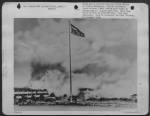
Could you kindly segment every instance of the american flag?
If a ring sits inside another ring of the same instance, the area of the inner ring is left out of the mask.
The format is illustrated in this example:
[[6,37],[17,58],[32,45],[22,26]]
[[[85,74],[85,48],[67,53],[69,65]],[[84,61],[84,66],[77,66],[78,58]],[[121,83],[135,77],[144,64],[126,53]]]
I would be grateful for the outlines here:
[[71,24],[71,33],[77,36],[84,37],[85,37],[85,34],[78,29],[78,28]]

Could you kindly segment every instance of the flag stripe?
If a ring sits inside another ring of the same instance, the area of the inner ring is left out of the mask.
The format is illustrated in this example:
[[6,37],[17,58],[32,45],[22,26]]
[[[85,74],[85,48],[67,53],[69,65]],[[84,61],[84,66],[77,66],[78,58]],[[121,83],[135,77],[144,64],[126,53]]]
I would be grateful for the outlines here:
[[84,37],[85,37],[85,34],[78,29],[78,28],[71,24],[71,33],[77,36]]

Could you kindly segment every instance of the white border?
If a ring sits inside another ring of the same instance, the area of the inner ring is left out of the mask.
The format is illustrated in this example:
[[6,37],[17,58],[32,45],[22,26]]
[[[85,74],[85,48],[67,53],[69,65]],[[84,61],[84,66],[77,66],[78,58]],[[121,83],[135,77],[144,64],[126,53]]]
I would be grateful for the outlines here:
[[[47,9],[31,8],[21,9],[19,10],[16,8],[17,2],[11,2],[7,3],[7,2],[3,4],[2,9],[2,41],[3,57],[4,64],[2,64],[6,67],[6,71],[4,67],[2,71],[6,72],[5,76],[3,76],[2,85],[3,92],[2,95],[3,100],[2,107],[3,105],[2,110],[4,114],[11,115],[15,114],[16,115],[23,115],[28,114],[33,115],[31,114],[38,115],[46,115],[61,114],[65,115],[69,114],[80,115],[84,114],[93,115],[97,114],[100,115],[113,115],[111,114],[119,115],[124,114],[128,115],[137,114],[146,114],[148,111],[148,100],[149,96],[148,91],[148,86],[149,82],[148,75],[148,61],[148,33],[149,29],[148,24],[148,5],[147,5],[143,3],[138,3],[130,4],[135,6],[135,10],[133,13],[135,17],[119,17],[122,18],[136,18],[138,23],[138,36],[137,34],[138,40],[138,109],[134,111],[133,110],[129,111],[130,110],[124,111],[24,111],[16,113],[14,112],[13,97],[13,88],[14,76],[13,78],[14,72],[13,64],[14,62],[14,49],[13,45],[14,41],[14,18],[82,18],[82,12],[80,8],[82,7],[82,3],[55,3],[56,2],[50,3],[34,3],[30,2],[30,3],[26,2],[20,4],[23,5],[33,5],[37,4],[44,5],[61,5],[66,6],[62,9],[58,9],[53,11],[48,11]],[[73,8],[75,4],[79,5],[79,10],[74,10]],[[110,18],[112,17],[108,17],[106,18]]]

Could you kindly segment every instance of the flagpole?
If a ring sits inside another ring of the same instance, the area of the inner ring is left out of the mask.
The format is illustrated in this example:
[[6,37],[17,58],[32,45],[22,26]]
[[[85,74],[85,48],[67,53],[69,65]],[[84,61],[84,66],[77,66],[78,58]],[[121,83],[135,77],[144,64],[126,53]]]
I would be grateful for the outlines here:
[[69,21],[69,57],[70,71],[70,101],[72,104],[72,80],[71,67],[71,45],[70,32],[70,19]]

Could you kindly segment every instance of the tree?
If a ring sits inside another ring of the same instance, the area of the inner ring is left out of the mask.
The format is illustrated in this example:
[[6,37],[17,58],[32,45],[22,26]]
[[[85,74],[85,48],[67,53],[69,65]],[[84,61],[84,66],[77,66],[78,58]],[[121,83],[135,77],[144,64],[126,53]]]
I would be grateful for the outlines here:
[[65,99],[67,96],[67,94],[64,94]]
[[50,95],[50,97],[55,97],[55,93],[53,91]]

